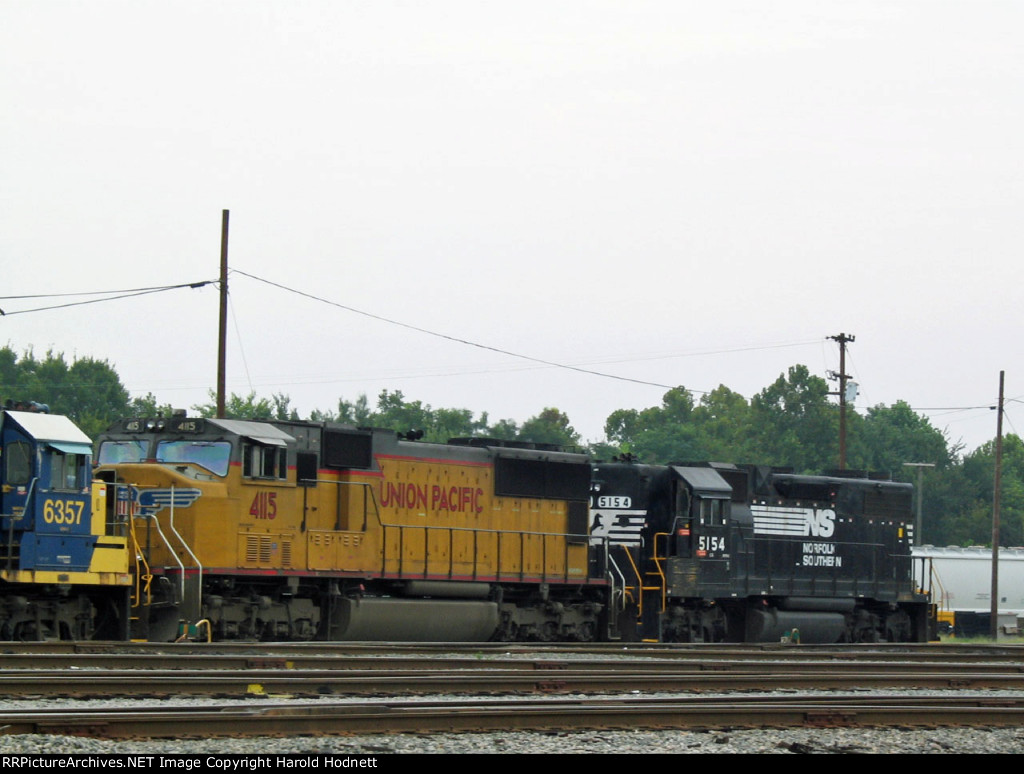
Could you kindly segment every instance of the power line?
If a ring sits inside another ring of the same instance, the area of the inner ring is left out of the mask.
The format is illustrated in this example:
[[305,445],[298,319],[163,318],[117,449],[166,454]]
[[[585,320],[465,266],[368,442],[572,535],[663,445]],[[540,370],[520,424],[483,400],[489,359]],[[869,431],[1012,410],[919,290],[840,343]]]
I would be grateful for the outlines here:
[[[235,273],[297,295],[376,320],[439,338],[547,366],[615,380],[673,390],[677,385],[670,385],[615,375],[526,355],[434,331],[372,313],[330,300],[256,276],[238,269],[232,269],[230,273]],[[624,360],[609,360],[604,362],[634,362],[640,360],[649,360],[699,355],[718,354],[733,352],[800,346],[813,342],[802,342],[743,347],[673,355],[660,355]],[[708,395],[708,391],[686,388],[689,393]]]
[[74,302],[14,311],[7,311],[0,309],[0,315],[7,316],[85,305],[126,298],[186,288],[196,289],[217,282],[213,280],[165,286],[114,291],[98,291],[42,295],[0,296],[0,300],[18,300],[44,298],[54,298],[99,295],[103,295],[107,297]]
[[514,352],[433,331],[410,324],[391,319],[319,297],[233,268],[231,273],[236,273],[285,291],[376,320],[447,340],[544,365],[617,380],[667,389],[673,389],[674,386],[614,375],[559,363]]
[[[362,310],[295,289],[237,269],[231,269],[231,273],[237,273],[254,280],[303,297],[373,319],[428,335],[546,366],[627,382],[672,390],[679,385],[670,385],[615,375],[526,355],[441,333]],[[10,316],[97,303],[187,288],[195,289],[218,284],[218,279],[168,285],[118,290],[0,296],[0,301],[89,296],[104,296],[100,298],[13,311],[0,310],[0,316]],[[825,340],[830,337],[820,339],[689,352],[603,360],[607,363],[637,362],[671,358],[690,357],[803,346]],[[992,404],[971,406],[909,407],[916,412],[939,411],[957,412],[996,408]],[[686,388],[689,393],[707,395],[708,391]],[[1012,398],[1005,402],[1024,402],[1021,398]],[[327,379],[314,381],[335,381]]]

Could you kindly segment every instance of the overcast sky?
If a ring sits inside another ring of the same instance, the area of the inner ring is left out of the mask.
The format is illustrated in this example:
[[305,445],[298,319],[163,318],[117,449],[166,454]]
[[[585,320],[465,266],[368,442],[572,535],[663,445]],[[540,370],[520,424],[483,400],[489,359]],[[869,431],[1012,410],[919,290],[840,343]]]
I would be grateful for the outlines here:
[[[969,449],[995,437],[999,373],[1005,370],[1007,400],[1024,398],[1021,261],[1024,242],[1024,3],[986,1],[638,1],[194,2],[0,0],[0,346],[109,360],[131,393],[186,407],[205,402],[216,383],[218,291],[211,285],[46,311],[27,311],[82,297],[18,299],[13,296],[121,290],[215,280],[219,271],[222,210],[230,210],[228,389],[241,395],[286,393],[301,414],[390,388],[432,406],[463,408],[521,422],[550,405],[563,410],[586,440],[599,440],[610,411],[659,405],[666,386],[681,385],[702,393],[723,384],[749,398],[799,362],[821,377],[839,369],[838,333],[851,335],[846,371],[861,385],[856,409],[904,400]],[[1024,433],[1023,404],[1009,402],[1004,432]]]

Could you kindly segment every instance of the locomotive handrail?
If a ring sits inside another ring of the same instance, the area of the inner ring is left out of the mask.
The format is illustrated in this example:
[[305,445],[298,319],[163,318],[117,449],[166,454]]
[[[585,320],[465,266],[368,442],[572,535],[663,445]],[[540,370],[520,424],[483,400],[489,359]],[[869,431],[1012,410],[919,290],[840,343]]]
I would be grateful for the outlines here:
[[[609,541],[606,535],[602,541],[605,554],[605,575],[609,583],[609,599],[613,603],[618,602],[614,615],[610,615],[608,619],[608,637],[617,640],[620,636],[618,618],[619,614],[627,609],[627,598],[626,591],[627,587],[624,575],[609,550]],[[616,575],[621,582],[620,587],[616,589]]]
[[608,579],[613,600],[615,598],[615,587],[616,575],[620,583],[620,589],[619,594],[622,601],[620,610],[625,610],[626,606],[625,595],[626,581],[622,571],[608,549],[609,545],[609,541],[607,537],[602,539],[605,555],[605,566],[606,570],[605,574]]
[[[668,541],[670,533],[658,532],[653,535],[651,556],[660,579],[660,586],[661,608],[660,612],[664,613],[667,608],[667,581],[662,563],[662,560],[667,558],[669,546]],[[660,556],[658,552],[658,548],[659,542],[663,544],[665,551],[665,556]]]
[[[636,578],[638,593],[636,596],[637,612],[638,619],[642,619],[643,613],[643,602],[644,598],[643,589],[643,579],[632,553],[628,548],[622,552],[626,555],[632,568],[634,577]],[[624,579],[624,589],[627,587]]]
[[30,482],[28,491],[22,513],[17,517],[12,513],[9,519],[8,548],[7,555],[7,571],[11,573],[12,569],[14,537],[14,529],[15,521],[26,514],[30,514],[30,506],[35,489],[35,485],[39,477],[33,477]]
[[[131,514],[132,520],[140,518],[155,525],[157,533],[164,545],[167,549],[169,554],[177,563],[180,570],[181,599],[184,599],[185,586],[185,568],[170,542],[164,534],[155,513],[143,514],[134,513],[134,508]],[[133,486],[140,489],[137,485],[129,484],[125,486]]]
[[134,556],[134,561],[136,569],[142,564],[144,569],[144,574],[137,572],[134,587],[135,606],[141,606],[143,590],[146,596],[145,605],[151,604],[151,584],[153,577],[148,561],[143,553],[135,531],[134,516],[130,515],[128,521],[128,530]]
[[[169,521],[169,528],[178,539],[182,546],[188,553],[195,563],[198,571],[198,580],[196,588],[198,593],[196,609],[201,615],[202,607],[202,587],[203,568],[202,564],[196,555],[189,546],[187,542],[176,529],[174,522],[175,511],[174,484],[171,485],[171,495]],[[182,601],[184,601],[185,585],[185,576],[184,569],[182,569],[182,579],[181,583],[182,591]]]
[[[377,524],[381,526],[388,526],[380,519],[380,514],[379,507],[376,500],[375,491],[372,484],[365,482],[334,480],[321,479],[317,478],[312,480],[304,479],[304,481],[311,481],[317,484],[331,484],[339,486],[356,486],[364,488],[364,492],[369,492],[369,499],[372,503],[373,507],[372,512],[376,519]],[[361,531],[366,532],[368,525],[368,520],[367,497],[363,498],[363,521]],[[337,505],[339,512],[335,522],[337,531],[340,531],[340,516],[341,498],[339,496]]]

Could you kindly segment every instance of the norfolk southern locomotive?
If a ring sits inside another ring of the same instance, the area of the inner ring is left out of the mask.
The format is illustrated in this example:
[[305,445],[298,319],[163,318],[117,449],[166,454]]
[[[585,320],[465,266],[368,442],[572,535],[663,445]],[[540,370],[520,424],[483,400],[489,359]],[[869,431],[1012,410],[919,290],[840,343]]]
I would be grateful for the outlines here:
[[588,457],[551,448],[473,438],[435,444],[405,439],[394,432],[301,421],[256,422],[178,417],[117,422],[99,441],[97,476],[118,491],[108,499],[130,515],[151,577],[149,609],[137,611],[137,635],[163,640],[187,633],[219,639],[556,640],[777,641],[786,635],[807,642],[927,640],[929,600],[914,584],[911,562],[912,486],[864,478],[803,476],[769,469],[729,465],[649,466],[626,461],[594,464]]
[[641,635],[666,641],[776,642],[785,637],[806,642],[926,641],[931,609],[912,578],[912,485],[845,475],[809,476],[765,468],[710,463],[690,466],[653,466],[634,464],[596,464],[593,479],[591,541],[610,577],[621,586],[636,609]]

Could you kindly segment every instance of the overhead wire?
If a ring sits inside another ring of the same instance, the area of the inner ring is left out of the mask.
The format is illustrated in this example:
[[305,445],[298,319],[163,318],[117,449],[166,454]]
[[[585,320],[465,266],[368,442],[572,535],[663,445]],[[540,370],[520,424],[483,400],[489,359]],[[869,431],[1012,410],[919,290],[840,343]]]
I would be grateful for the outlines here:
[[376,320],[454,342],[544,365],[617,380],[667,389],[672,389],[674,385],[669,385],[626,377],[618,376],[522,354],[438,332],[385,317],[336,302],[259,277],[237,269],[232,269],[230,273],[241,275],[291,293]]
[[71,292],[73,293],[9,296],[0,296],[0,301],[83,296],[105,296],[101,298],[95,298],[76,302],[39,307],[35,308],[10,311],[0,310],[0,316],[9,316],[91,304],[186,288],[196,289],[209,284],[216,284],[218,280],[204,280],[204,281],[164,286],[111,291]]
[[[309,299],[389,324],[435,337],[545,366],[631,383],[669,389],[679,386],[621,376],[523,354],[439,332],[346,305],[260,277],[233,267],[230,272]],[[9,316],[84,305],[188,288],[196,289],[209,285],[218,285],[220,280],[204,280],[177,284],[109,291],[98,291],[0,296],[0,301],[90,296],[104,296],[81,301],[10,311],[0,309],[0,316]],[[601,360],[606,363],[621,363],[792,347],[825,341],[826,338],[764,345],[757,345],[693,352],[650,355],[649,356]],[[996,408],[991,405],[949,407],[911,407],[915,412],[956,412]],[[689,393],[707,395],[708,391],[686,388]],[[246,364],[247,376],[251,388],[253,383]],[[238,323],[231,308],[237,334]],[[1019,397],[1006,402],[1022,402]]]

